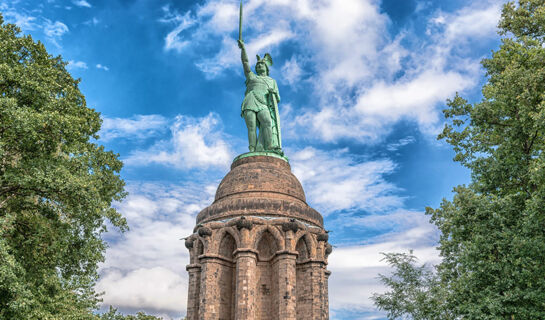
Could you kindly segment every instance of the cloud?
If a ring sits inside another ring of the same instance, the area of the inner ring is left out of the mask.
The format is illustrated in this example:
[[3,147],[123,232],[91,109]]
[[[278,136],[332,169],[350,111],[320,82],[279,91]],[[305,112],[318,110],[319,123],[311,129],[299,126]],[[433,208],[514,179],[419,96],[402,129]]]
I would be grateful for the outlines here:
[[185,30],[189,28],[194,25],[196,21],[191,16],[189,11],[184,15],[173,14],[169,12],[169,7],[163,7],[163,9],[166,13],[169,16],[161,21],[177,24],[175,28],[170,32],[169,32],[165,38],[165,45],[164,47],[165,51],[175,50],[179,53],[189,44],[189,40],[184,39],[180,34]]
[[63,23],[59,21],[52,22],[48,19],[44,27],[44,34],[48,37],[53,39],[57,38],[61,38],[62,36],[63,35],[69,31],[69,28]]
[[385,148],[389,151],[396,151],[402,147],[413,143],[416,141],[414,137],[412,136],[408,136],[406,137],[401,139],[400,138],[398,142],[388,144]]
[[77,6],[82,7],[91,8],[92,6],[88,1],[84,0],[73,0],[72,3]]
[[389,159],[361,161],[349,154],[347,150],[335,150],[325,151],[308,147],[293,153],[290,157],[294,174],[298,177],[306,191],[308,202],[326,216],[338,211],[347,210],[354,210],[374,212],[382,212],[402,205],[404,199],[396,194],[398,188],[386,181],[385,176],[394,172],[395,164]]
[[440,11],[431,19],[431,23],[428,27],[427,34],[431,34],[437,32],[434,28],[443,29],[444,36],[448,42],[456,42],[470,37],[474,38],[487,37],[495,33],[497,24],[500,18],[501,6],[501,2],[491,2],[484,7],[473,5],[464,8],[454,13],[447,13]]
[[205,168],[216,167],[227,168],[232,159],[232,151],[222,131],[220,117],[213,113],[201,118],[195,118],[187,116],[177,116],[174,122],[170,127],[171,135],[170,139],[157,142],[147,150],[140,150],[132,152],[124,162],[128,165],[143,166],[151,164],[158,164],[171,166],[180,169]]
[[187,278],[183,278],[180,272],[175,272],[169,269],[161,267],[148,268],[140,268],[129,272],[125,274],[117,271],[112,271],[105,274],[95,289],[98,291],[107,293],[103,297],[104,301],[111,305],[136,308],[141,309],[151,309],[181,313],[185,308],[181,302],[187,300]]
[[303,69],[301,68],[300,64],[295,56],[292,56],[292,58],[284,63],[281,69],[282,78],[280,79],[284,84],[288,84],[294,89],[296,89],[298,84],[302,77],[304,73]]
[[8,22],[15,24],[19,27],[26,32],[32,31],[40,28],[41,27],[38,22],[37,17],[32,16],[23,10],[17,10],[9,6],[5,3],[0,3],[0,9],[2,12],[4,19]]
[[106,260],[100,267],[100,278],[96,286],[97,291],[104,291],[103,306],[113,305],[124,309],[145,310],[158,316],[167,313],[174,318],[179,318],[185,312],[187,297],[187,274],[183,267],[189,263],[188,252],[180,238],[191,234],[195,223],[196,214],[203,208],[212,203],[214,194],[218,181],[195,180],[184,184],[142,183],[129,182],[128,186],[129,196],[121,203],[115,206],[127,219],[130,229],[127,233],[110,232],[105,235],[110,247],[106,250]]
[[[406,29],[391,35],[389,28],[391,21],[381,9],[378,1],[368,0],[325,1],[313,2],[309,0],[287,1],[281,0],[273,1],[249,0],[244,7],[244,33],[250,59],[257,53],[268,51],[277,55],[290,43],[296,43],[295,51],[286,61],[274,61],[281,66],[279,82],[292,86],[305,74],[312,74],[305,85],[309,98],[308,105],[299,107],[286,122],[286,130],[292,132],[294,137],[336,143],[343,139],[351,139],[363,143],[377,143],[390,133],[395,124],[401,121],[412,121],[426,134],[436,134],[441,126],[439,107],[456,92],[471,90],[482,76],[479,65],[480,57],[470,56],[471,41],[493,39],[501,5],[493,1],[469,5],[455,12],[448,13],[440,11],[422,19],[428,31],[428,37],[416,37]],[[196,66],[209,78],[214,78],[232,70],[240,71],[239,51],[233,38],[236,33],[238,12],[237,3],[224,0],[208,0],[204,4],[182,14],[165,11],[164,22],[178,21],[173,31],[184,46],[190,42],[194,48],[206,48],[212,55],[196,61]],[[184,20],[190,20],[195,28],[190,31],[185,27]]]
[[[218,54],[211,58],[199,60],[195,65],[206,74],[204,75],[209,79],[222,75],[225,70],[236,66],[240,66],[240,53],[238,47],[233,45],[233,39],[225,36],[222,40],[222,48]],[[252,60],[255,55],[261,52],[270,50],[274,46],[294,36],[289,30],[278,28],[276,28],[263,35],[259,36],[254,40],[246,45],[247,54]]]
[[438,234],[436,228],[428,222],[428,217],[421,212],[402,210],[398,210],[385,215],[377,215],[360,218],[349,219],[344,223],[365,226],[384,227],[384,225],[397,226],[402,230],[395,232],[387,233],[371,239],[371,244],[345,246],[335,248],[329,259],[329,268],[332,272],[329,283],[330,303],[332,310],[357,310],[369,312],[377,312],[370,298],[374,293],[381,293],[387,290],[378,279],[378,274],[388,274],[392,271],[382,258],[381,253],[396,252],[407,252],[411,249],[419,259],[419,263],[425,263],[429,265],[437,264],[440,260],[439,253],[435,248],[438,238]]
[[101,64],[97,64],[96,67],[97,69],[101,69],[105,71],[109,71],[110,70],[109,67],[105,66]]
[[[160,115],[136,115],[130,118],[103,118],[103,123],[99,135],[102,141],[108,141],[119,138],[128,139],[142,139],[151,138],[163,133],[167,130],[169,120]],[[97,64],[97,68],[101,68]]]
[[93,17],[93,18],[84,22],[83,24],[87,25],[91,25],[95,26],[99,24],[100,22],[100,20],[95,17]]
[[88,67],[86,63],[82,61],[76,61],[70,60],[68,63],[67,68],[68,70],[81,69],[88,69]]

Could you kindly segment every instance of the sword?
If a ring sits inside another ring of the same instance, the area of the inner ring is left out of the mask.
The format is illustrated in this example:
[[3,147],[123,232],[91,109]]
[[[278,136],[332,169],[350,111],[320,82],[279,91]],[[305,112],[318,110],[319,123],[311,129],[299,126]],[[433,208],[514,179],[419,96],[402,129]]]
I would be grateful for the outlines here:
[[239,18],[239,35],[238,40],[241,41],[242,41],[242,30],[243,12],[243,7],[242,0],[240,1]]

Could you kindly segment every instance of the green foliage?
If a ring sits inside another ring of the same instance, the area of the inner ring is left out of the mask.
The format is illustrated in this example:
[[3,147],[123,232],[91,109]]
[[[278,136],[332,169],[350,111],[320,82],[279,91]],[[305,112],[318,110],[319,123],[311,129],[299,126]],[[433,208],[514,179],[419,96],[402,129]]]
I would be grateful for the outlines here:
[[105,244],[99,235],[106,230],[105,222],[109,221],[114,226],[124,230],[127,222],[111,207],[112,201],[121,199],[124,195],[124,183],[118,174],[122,166],[118,156],[93,142],[101,123],[98,113],[86,106],[85,100],[78,87],[78,80],[74,80],[65,69],[66,63],[59,57],[51,57],[40,42],[35,43],[30,36],[22,36],[16,26],[5,23],[0,15],[0,319],[97,319],[91,312],[99,301],[93,287],[97,277],[97,263],[102,262]]
[[109,312],[105,313],[100,316],[100,320],[162,320],[162,318],[160,318],[153,316],[147,315],[142,312],[138,312],[136,316],[132,315],[129,315],[125,316],[117,312],[117,309],[116,309],[111,306],[110,305]]
[[[545,319],[545,210],[545,90],[545,0],[520,0],[518,4],[510,3],[505,5],[500,23],[500,34],[510,36],[502,39],[500,49],[482,63],[487,70],[488,82],[482,89],[483,99],[480,103],[470,104],[458,95],[448,102],[448,107],[443,113],[450,122],[439,136],[453,146],[456,160],[471,170],[473,182],[468,186],[457,186],[452,202],[444,200],[438,209],[427,208],[427,212],[441,232],[439,249],[443,260],[437,267],[438,282],[424,283],[425,290],[443,292],[445,299],[436,301],[434,307],[449,310],[455,318],[472,319]],[[401,299],[378,306],[385,310],[400,310],[395,315],[416,315],[410,310],[409,301]],[[412,288],[408,277],[398,288],[382,279],[395,292]],[[418,272],[418,267],[412,265],[412,272]],[[447,319],[430,316],[426,319]],[[393,263],[398,272],[401,265]],[[394,302],[402,305],[394,308]],[[423,280],[430,275],[421,275]]]
[[380,275],[379,277],[382,282],[392,290],[383,294],[374,294],[372,299],[377,307],[382,310],[386,311],[389,319],[408,318],[417,320],[436,319],[447,320],[454,319],[452,315],[445,307],[444,301],[445,297],[445,293],[441,286],[437,275],[430,268],[425,265],[419,266],[416,265],[417,258],[410,252],[409,254],[401,253],[390,253],[384,254],[384,259],[390,266],[394,268],[394,272],[390,276]]

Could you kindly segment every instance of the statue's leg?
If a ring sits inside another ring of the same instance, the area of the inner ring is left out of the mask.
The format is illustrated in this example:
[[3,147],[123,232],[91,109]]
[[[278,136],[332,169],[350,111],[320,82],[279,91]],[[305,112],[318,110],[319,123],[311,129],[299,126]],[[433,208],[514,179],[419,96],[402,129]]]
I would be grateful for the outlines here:
[[249,148],[250,152],[254,152],[256,147],[257,140],[256,133],[256,113],[253,111],[249,110],[245,110],[244,113],[244,118],[247,126],[248,134]]
[[268,110],[263,110],[257,113],[257,119],[259,120],[260,124],[260,136],[263,135],[263,139],[264,147],[265,150],[270,150],[271,148],[272,132],[272,122],[270,114]]

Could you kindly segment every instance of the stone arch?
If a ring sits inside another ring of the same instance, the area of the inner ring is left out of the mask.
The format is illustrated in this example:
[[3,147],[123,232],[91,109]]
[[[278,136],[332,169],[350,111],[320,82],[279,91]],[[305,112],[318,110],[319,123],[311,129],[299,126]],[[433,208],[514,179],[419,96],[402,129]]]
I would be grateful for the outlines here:
[[235,238],[232,236],[230,232],[224,232],[222,237],[219,243],[218,254],[221,256],[226,258],[230,260],[233,260],[234,256],[233,255],[238,246],[237,246]]
[[316,257],[317,251],[317,245],[314,238],[312,236],[310,232],[303,230],[299,230],[296,234],[294,238],[295,248],[297,251],[297,246],[302,239],[305,243],[308,250],[308,258],[313,259],[317,258]]
[[258,252],[258,261],[268,261],[272,259],[275,255],[279,248],[278,244],[273,235],[266,229],[261,235],[258,242],[257,241],[256,249]]
[[234,227],[225,227],[220,229],[216,232],[211,240],[211,246],[213,246],[213,250],[211,247],[211,252],[216,254],[220,254],[221,247],[221,243],[227,234],[231,236],[235,242],[235,248],[239,248],[241,247],[241,243],[240,236]]
[[298,254],[297,258],[297,262],[302,262],[308,260],[310,257],[310,251],[306,241],[304,237],[300,237],[296,244],[296,246],[295,250]]
[[270,225],[264,225],[254,228],[254,230],[253,235],[251,239],[252,247],[253,249],[258,250],[257,248],[258,244],[262,237],[263,233],[268,232],[269,232],[274,239],[276,243],[278,250],[285,250],[285,244],[282,235],[278,229]]
[[196,256],[197,258],[205,252],[206,250],[205,242],[199,237],[196,242]]

